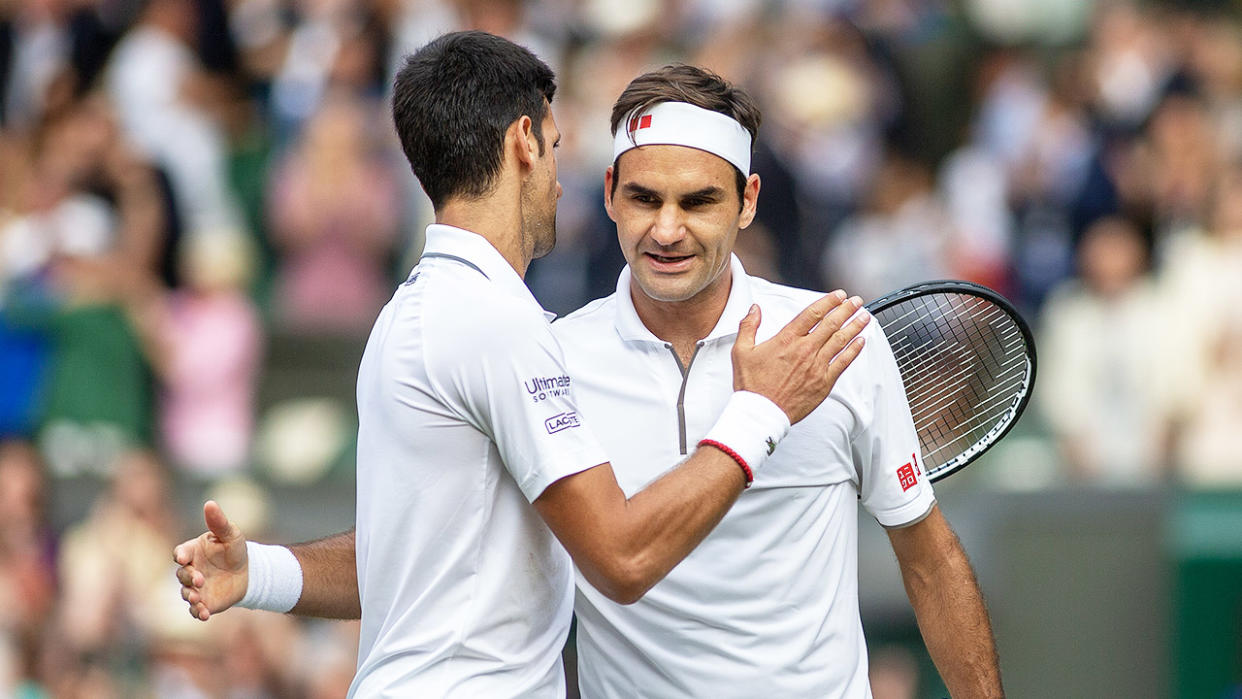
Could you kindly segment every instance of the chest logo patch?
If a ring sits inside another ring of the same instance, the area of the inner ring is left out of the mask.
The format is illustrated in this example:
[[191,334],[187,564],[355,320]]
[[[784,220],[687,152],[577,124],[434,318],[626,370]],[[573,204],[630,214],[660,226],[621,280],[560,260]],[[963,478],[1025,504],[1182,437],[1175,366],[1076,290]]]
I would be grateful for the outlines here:
[[524,387],[531,400],[536,403],[552,398],[571,395],[571,378],[567,375],[561,376],[535,377],[524,381]]

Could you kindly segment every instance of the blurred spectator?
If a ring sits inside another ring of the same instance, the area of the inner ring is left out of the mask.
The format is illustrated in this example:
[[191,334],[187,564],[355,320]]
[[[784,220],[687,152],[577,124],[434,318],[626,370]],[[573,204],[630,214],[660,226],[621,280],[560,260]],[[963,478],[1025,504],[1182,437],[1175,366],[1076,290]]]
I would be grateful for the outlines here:
[[41,410],[42,440],[50,466],[59,473],[107,469],[125,445],[144,441],[149,436],[150,410],[147,374],[139,347],[119,302],[135,281],[152,272],[162,246],[165,220],[163,202],[154,172],[118,139],[108,105],[99,98],[89,98],[48,119],[29,148],[31,161],[14,200],[13,216],[0,226],[0,261],[7,298],[5,313],[9,322],[45,335],[50,353]]
[[238,233],[221,231],[190,236],[182,248],[184,288],[167,293],[157,287],[138,303],[137,313],[145,347],[161,386],[159,417],[162,440],[173,463],[195,477],[213,478],[243,470],[248,462],[254,419],[254,400],[262,343],[258,311],[246,293],[254,257],[249,241]]
[[0,7],[0,125],[19,131],[26,131],[36,126],[47,112],[64,106],[67,101],[87,91],[102,69],[108,53],[122,28],[125,17],[119,6],[105,9],[106,3],[80,2],[73,0],[40,0],[7,3]]
[[1179,313],[1173,318],[1169,331],[1179,337],[1177,359],[1166,371],[1177,388],[1178,465],[1183,479],[1197,486],[1217,486],[1242,482],[1242,466],[1235,444],[1242,390],[1239,380],[1242,318],[1238,312],[1242,305],[1242,203],[1242,166],[1234,166],[1219,177],[1212,190],[1207,232],[1188,232],[1170,241],[1163,280],[1165,295],[1179,301]]
[[1187,38],[1188,69],[1201,90],[1211,116],[1214,140],[1219,146],[1223,159],[1234,163],[1242,157],[1242,30],[1235,21],[1223,16],[1205,16],[1194,20],[1190,34]]
[[115,104],[124,135],[169,174],[179,213],[190,232],[240,227],[244,222],[227,179],[227,143],[214,111],[221,110],[219,89],[205,74],[192,46],[197,34],[197,11],[193,0],[147,0],[136,26],[125,35],[112,54],[106,81],[107,92]]
[[933,189],[931,175],[924,166],[893,153],[886,160],[875,180],[874,190],[866,211],[844,222],[827,248],[823,260],[823,276],[831,286],[845,288],[870,300],[919,281],[952,276],[947,266],[948,250],[954,235],[948,215]]
[[[1208,210],[1208,200],[1214,180],[1221,167],[1220,153],[1213,137],[1213,131],[1206,106],[1198,95],[1190,92],[1175,92],[1164,98],[1152,115],[1146,134],[1152,160],[1148,174],[1152,181],[1152,198],[1155,222],[1159,228],[1158,233],[1164,238],[1185,228],[1203,226],[1201,215]],[[1157,239],[1158,246],[1164,243]]]
[[18,319],[11,317],[12,295],[23,265],[14,258],[12,237],[15,230],[10,224],[25,207],[20,202],[30,172],[28,142],[0,129],[0,386],[5,387],[0,392],[0,437],[33,433],[39,418],[38,396],[42,386],[48,351],[45,335],[37,329],[22,326]]
[[[1115,211],[1115,203],[1092,201],[1088,195],[1100,195],[1091,188],[1098,145],[1090,132],[1078,82],[1084,78],[1072,59],[1057,66],[1050,81],[1032,56],[1017,50],[997,52],[981,65],[980,104],[973,124],[971,141],[947,161],[944,182],[954,214],[971,239],[984,243],[976,261],[966,256],[967,265],[981,270],[981,279],[1001,285],[1003,267],[1012,267],[1014,295],[1021,305],[1037,307],[1051,288],[1072,272],[1073,241],[1086,221]],[[971,215],[964,205],[972,197],[986,206],[988,196],[993,202],[1003,198],[1007,210],[1001,214],[984,210]],[[962,174],[972,173],[985,178],[1001,175],[1000,182],[961,182]],[[1004,249],[1008,264],[995,258]],[[1007,230],[996,231],[996,225],[1008,225]],[[1105,199],[1112,188],[1105,186]]]
[[1008,187],[1002,163],[982,148],[967,146],[956,151],[947,157],[939,173],[939,193],[944,203],[954,237],[948,251],[947,265],[955,276],[980,283],[998,290],[1009,290],[1010,260],[1014,223],[1014,218],[1008,206]]
[[[836,243],[829,238],[854,211],[868,204],[876,190],[894,191],[881,181],[886,174],[883,134],[900,113],[902,99],[894,77],[876,61],[864,36],[846,20],[818,16],[795,6],[779,16],[772,26],[773,36],[781,38],[760,51],[766,74],[756,71],[754,78],[757,96],[764,101],[764,139],[779,163],[793,175],[799,209],[797,238],[790,239],[781,229],[772,230],[779,242],[778,256],[790,283],[815,288],[840,284],[839,278],[831,277],[845,261],[839,257],[840,250],[825,250]],[[832,258],[824,267],[824,256]]]
[[397,182],[389,161],[377,152],[371,125],[376,119],[365,103],[343,93],[330,98],[312,119],[291,152],[275,167],[270,184],[269,208],[270,236],[280,255],[276,294],[277,317],[285,326],[305,331],[364,332],[390,294],[393,275],[390,266],[398,231],[400,207]]
[[1235,305],[1233,312],[1222,318],[1208,360],[1207,370],[1213,379],[1204,385],[1203,393],[1185,417],[1177,453],[1179,475],[1188,486],[1199,488],[1237,489],[1242,486],[1242,456],[1239,452],[1237,434],[1242,421],[1242,316]]
[[45,517],[45,486],[42,466],[33,445],[18,441],[0,442],[0,696],[21,696],[38,691],[37,659],[46,624],[50,617],[56,597],[55,542]]
[[180,529],[172,512],[167,472],[152,453],[135,450],[122,457],[108,490],[96,500],[88,517],[65,532],[60,552],[62,599],[58,629],[76,657],[95,657],[120,666],[140,667],[134,664],[144,658],[153,639],[163,636],[170,618],[179,623],[181,615],[170,615],[169,599],[179,598],[169,587],[169,552]]
[[1095,18],[1091,33],[1089,51],[1089,74],[1096,105],[1101,117],[1118,127],[1133,129],[1143,123],[1156,106],[1165,83],[1175,70],[1174,55],[1169,49],[1167,30],[1158,9],[1142,9],[1134,2],[1103,2]]
[[1168,362],[1162,360],[1162,338],[1168,331],[1166,324],[1154,320],[1163,316],[1161,299],[1145,271],[1147,259],[1142,239],[1132,223],[1114,217],[1094,224],[1085,235],[1081,244],[1079,277],[1056,288],[1041,317],[1040,386],[1037,397],[1075,480],[1117,487],[1146,487],[1162,479],[1167,450],[1164,428],[1168,410],[1158,378]]
[[333,91],[348,92],[358,97],[378,95],[383,73],[383,36],[377,32],[376,20],[368,5],[350,0],[304,0],[295,4],[300,12],[299,22],[289,33],[283,62],[274,76],[271,98],[273,118],[280,142],[287,140],[286,136],[299,133],[304,123],[320,109],[326,96]]

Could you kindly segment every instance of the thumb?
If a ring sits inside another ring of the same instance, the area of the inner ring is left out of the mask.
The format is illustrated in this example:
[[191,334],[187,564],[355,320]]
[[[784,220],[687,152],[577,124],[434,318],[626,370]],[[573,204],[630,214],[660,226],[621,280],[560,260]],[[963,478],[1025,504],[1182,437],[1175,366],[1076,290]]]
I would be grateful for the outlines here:
[[755,346],[756,334],[761,321],[761,310],[757,304],[753,304],[746,315],[739,324],[738,335],[734,345],[734,349],[750,349]]
[[223,543],[228,543],[235,539],[240,538],[241,534],[237,527],[230,522],[223,512],[222,508],[215,501],[209,500],[204,504],[204,518],[210,532]]

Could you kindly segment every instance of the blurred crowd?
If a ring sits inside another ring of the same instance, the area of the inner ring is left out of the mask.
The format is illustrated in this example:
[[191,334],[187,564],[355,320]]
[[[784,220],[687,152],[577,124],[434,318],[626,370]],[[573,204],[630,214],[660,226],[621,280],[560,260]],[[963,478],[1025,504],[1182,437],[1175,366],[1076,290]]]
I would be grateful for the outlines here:
[[[1234,436],[1242,423],[1242,17],[1230,3],[1056,0],[0,0],[0,438],[0,696],[340,696],[352,672],[352,626],[299,624],[277,615],[230,613],[208,624],[193,624],[171,584],[170,547],[201,526],[168,498],[170,483],[191,481],[254,504],[265,497],[254,481],[315,482],[335,454],[349,452],[349,395],[263,403],[260,386],[284,368],[278,347],[340,341],[355,360],[375,314],[418,255],[431,210],[395,144],[385,99],[401,57],[442,31],[470,27],[505,35],[531,48],[558,72],[561,200],[556,251],[533,265],[527,280],[547,309],[563,313],[612,290],[623,261],[602,205],[602,172],[611,163],[608,112],[626,82],[641,72],[676,60],[705,65],[751,91],[765,110],[754,166],[764,182],[757,224],[739,237],[738,252],[751,273],[811,289],[842,287],[871,299],[915,281],[960,277],[989,285],[1012,298],[1036,328],[1040,356],[1036,403],[1013,449],[992,480],[1004,485],[1235,488],[1242,484],[1242,453]],[[48,483],[84,477],[101,480],[97,503],[56,532],[47,517]],[[246,531],[266,530],[260,503]]]

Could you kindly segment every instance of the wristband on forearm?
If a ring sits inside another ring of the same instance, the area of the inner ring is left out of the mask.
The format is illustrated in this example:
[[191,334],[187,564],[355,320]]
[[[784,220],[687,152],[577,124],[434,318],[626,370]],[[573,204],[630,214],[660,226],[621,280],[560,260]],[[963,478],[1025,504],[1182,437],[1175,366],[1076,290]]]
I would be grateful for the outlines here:
[[791,426],[788,417],[782,409],[769,399],[759,394],[747,391],[735,391],[715,424],[698,444],[702,446],[711,446],[724,452],[736,461],[746,475],[746,487],[750,487],[754,474],[788,432]]
[[259,544],[247,541],[246,545],[248,558],[248,585],[244,598],[236,605],[243,608],[267,610],[284,613],[290,611],[301,598],[303,582],[302,569],[295,555],[285,546]]

